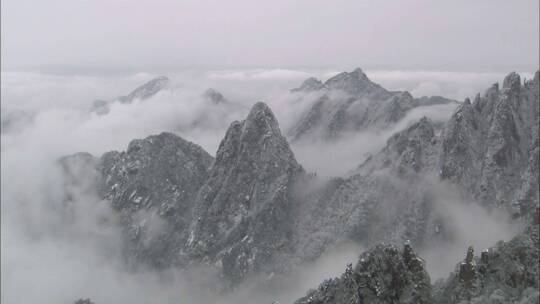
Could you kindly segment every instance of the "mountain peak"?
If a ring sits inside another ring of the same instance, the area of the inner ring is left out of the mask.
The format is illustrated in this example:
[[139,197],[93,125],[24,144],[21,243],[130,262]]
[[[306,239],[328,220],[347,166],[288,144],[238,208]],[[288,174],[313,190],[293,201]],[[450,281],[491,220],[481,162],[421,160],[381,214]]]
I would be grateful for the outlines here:
[[349,74],[359,78],[361,78],[369,80],[367,76],[363,71],[361,68],[357,67],[351,72]]
[[340,277],[326,280],[315,290],[310,290],[306,296],[297,300],[294,304],[329,303],[432,303],[431,288],[429,275],[425,269],[424,261],[417,256],[409,245],[405,245],[405,248],[401,251],[392,245],[380,244],[361,254],[355,267],[348,263],[344,273]]
[[372,94],[381,95],[381,97],[389,97],[390,93],[383,88],[377,84],[372,82],[367,76],[360,68],[357,68],[351,72],[343,72],[336,75],[327,80],[324,84],[325,87],[336,90],[341,90],[349,94],[353,95],[357,95]]
[[225,97],[218,91],[212,88],[208,88],[204,93],[203,96],[204,98],[214,104],[218,104],[223,103],[227,101]]
[[309,77],[304,81],[300,87],[291,90],[291,92],[310,92],[319,90],[323,88],[324,86],[321,80],[318,79],[314,77]]
[[270,172],[276,168],[299,167],[286,139],[282,135],[277,120],[269,107],[264,102],[257,102],[253,106],[245,120],[241,122],[236,121],[232,123],[228,130],[217,151],[215,167],[219,166],[226,167],[231,166],[239,161],[244,166],[249,166],[254,163],[258,163],[259,173],[264,175],[264,168],[268,167]]
[[302,171],[287,143],[286,139],[282,136],[273,113],[265,103],[257,102],[243,122],[233,122],[229,128],[217,151],[216,158],[207,181],[198,194],[197,207],[195,218],[199,219],[192,228],[192,238],[187,242],[195,256],[205,255],[222,267],[223,274],[232,283],[239,283],[247,274],[264,265],[270,267],[269,262],[282,248],[274,245],[286,246],[292,222],[291,213],[293,201],[290,189],[296,178]]
[[349,72],[346,71],[342,72],[331,78],[340,78],[344,79],[349,78],[360,80],[363,80],[370,81],[366,74],[364,73],[362,69],[358,67],[359,68],[355,68],[353,71]]
[[503,88],[506,89],[515,90],[520,88],[521,82],[520,75],[515,72],[510,72],[504,79],[503,84]]
[[300,87],[291,90],[291,92],[310,92],[324,89],[329,90],[340,90],[352,95],[357,96],[367,94],[373,94],[384,99],[390,97],[391,93],[386,90],[379,85],[371,81],[363,71],[361,68],[357,68],[350,72],[344,71],[332,77],[323,83],[318,79],[314,77],[307,78]]
[[164,88],[169,84],[170,80],[167,76],[159,76],[154,78],[142,85],[138,87],[126,96],[122,96],[118,98],[120,102],[125,103],[129,103],[136,99],[144,100],[149,98],[153,96]]
[[269,115],[273,116],[273,114],[271,110],[266,103],[262,102],[258,101],[260,102],[256,102],[252,107],[248,116],[248,117],[253,114],[256,113],[262,113],[266,115],[268,114]]
[[268,105],[262,102],[256,102],[252,107],[244,123],[244,132],[245,136],[253,135],[257,137],[262,136],[267,136],[270,134],[275,134],[281,136],[277,120]]

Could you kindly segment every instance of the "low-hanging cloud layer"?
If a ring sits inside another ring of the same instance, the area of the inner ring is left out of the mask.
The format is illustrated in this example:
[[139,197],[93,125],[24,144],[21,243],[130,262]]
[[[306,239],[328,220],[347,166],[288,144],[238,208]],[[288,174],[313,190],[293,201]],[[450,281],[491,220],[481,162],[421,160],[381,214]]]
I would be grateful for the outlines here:
[[[252,104],[257,101],[266,101],[275,113],[283,131],[293,124],[308,104],[292,104],[294,98],[288,90],[299,85],[306,77],[315,76],[325,80],[337,72],[330,70],[251,69],[247,70],[181,71],[168,75],[172,81],[169,87],[147,100],[135,101],[131,104],[113,103],[107,115],[98,115],[88,110],[95,99],[113,100],[157,75],[147,73],[101,76],[55,75],[32,72],[2,72],[2,119],[11,112],[24,113],[21,122],[11,129],[2,130],[1,140],[2,264],[2,303],[68,303],[80,297],[91,297],[97,303],[245,303],[253,299],[291,301],[325,278],[341,273],[347,263],[354,262],[361,249],[351,244],[328,254],[283,280],[287,282],[303,281],[301,285],[292,284],[278,296],[270,289],[246,288],[225,297],[209,293],[198,285],[214,281],[216,275],[209,270],[185,271],[167,270],[160,274],[148,270],[128,271],[122,264],[120,252],[120,231],[114,213],[107,203],[100,200],[91,188],[92,175],[81,177],[89,183],[77,186],[74,200],[66,206],[63,199],[65,182],[55,162],[59,157],[84,150],[98,156],[109,150],[124,150],[130,140],[166,131],[173,132],[204,147],[210,154],[214,154],[229,124],[234,120],[243,119]],[[300,164],[325,176],[341,175],[354,168],[370,154],[382,148],[390,135],[425,116],[442,123],[453,112],[454,106],[417,107],[391,130],[381,133],[365,132],[331,146],[320,144],[310,146],[292,145]],[[390,90],[410,90],[415,97],[426,95],[440,95],[460,100],[483,90],[492,83],[503,79],[501,74],[406,71],[367,71],[368,76]],[[464,222],[455,224],[460,228],[454,246],[438,248],[443,251],[424,252],[428,265],[439,265],[432,269],[432,276],[439,277],[452,268],[467,243],[487,246],[500,238],[509,238],[514,230],[509,226],[501,226],[499,218],[486,215],[472,205],[443,211]],[[220,91],[233,106],[209,104],[201,95],[209,86]],[[469,229],[480,217],[485,219],[481,230]],[[494,236],[492,228],[498,225],[500,234]],[[448,193],[441,200],[456,200]],[[442,202],[440,208],[450,208]]]

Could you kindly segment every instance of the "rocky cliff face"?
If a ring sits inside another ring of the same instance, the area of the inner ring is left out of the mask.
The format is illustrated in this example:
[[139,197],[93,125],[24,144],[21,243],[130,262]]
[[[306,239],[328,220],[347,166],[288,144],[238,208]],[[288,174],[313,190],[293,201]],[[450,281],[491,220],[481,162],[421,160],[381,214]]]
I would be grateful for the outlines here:
[[170,133],[163,133],[156,136],[151,136],[141,140],[134,140],[130,143],[126,152],[108,152],[101,157],[101,169],[104,181],[104,190],[103,197],[111,201],[112,206],[122,214],[123,225],[130,242],[130,257],[147,262],[159,267],[164,267],[180,262],[184,255],[183,245],[187,237],[187,229],[192,219],[193,200],[197,192],[208,176],[208,171],[214,159],[199,146]]
[[532,224],[525,229],[525,231],[508,242],[499,242],[493,247],[482,251],[478,256],[474,256],[474,249],[470,247],[464,260],[456,266],[456,270],[444,281],[436,282],[435,287],[435,293],[436,303],[444,304],[457,303],[538,303],[540,294],[538,290],[540,286],[539,267],[540,252],[539,235],[539,224]]
[[294,184],[305,172],[296,161],[286,139],[282,136],[276,118],[265,103],[256,103],[244,121],[232,123],[218,150],[215,160],[200,147],[175,135],[167,133],[132,141],[125,152],[107,152],[99,159],[83,153],[62,159],[66,174],[76,176],[78,171],[68,165],[75,159],[84,158],[89,165],[80,170],[93,168],[99,172],[99,196],[108,200],[121,216],[126,242],[126,254],[130,261],[147,263],[159,268],[173,265],[184,266],[188,264],[201,262],[220,268],[228,283],[235,284],[243,280],[246,275],[265,270],[272,271],[279,264],[275,259],[275,254],[290,251],[295,199],[293,195]]
[[309,291],[307,295],[294,303],[298,304],[327,304],[372,303],[376,304],[391,303],[433,303],[431,292],[430,278],[424,268],[424,263],[413,251],[410,245],[406,244],[402,251],[391,245],[379,245],[360,255],[359,260],[354,268],[350,264],[341,277],[324,281],[316,290]]
[[332,180],[331,194],[318,198],[309,198],[302,208],[302,217],[309,220],[298,220],[298,252],[309,252],[313,255],[336,242],[350,239],[368,245],[383,241],[400,243],[408,240],[418,247],[422,247],[431,240],[445,240],[452,237],[451,227],[454,219],[442,214],[436,206],[441,192],[452,188],[463,194],[466,201],[477,201],[487,206],[498,207],[510,210],[515,216],[530,217],[538,202],[538,76],[521,86],[518,75],[511,73],[506,77],[502,94],[495,86],[487,91],[484,98],[478,97],[473,105],[467,100],[457,108],[451,119],[441,130],[426,117],[391,137],[383,149],[369,158],[348,177],[336,183]]
[[[439,136],[433,124],[425,118],[389,139],[385,148],[367,160],[349,178],[342,180],[327,202],[316,206],[324,209],[325,216],[310,220],[313,225],[308,235],[321,235],[320,230],[330,234],[322,243],[344,236],[368,244],[385,240],[393,242],[408,240],[419,246],[432,237],[446,237],[444,215],[438,214],[432,207],[436,196],[429,180],[452,183],[470,199],[476,200],[488,207],[508,209],[517,216],[534,217],[538,202],[538,76],[522,85],[518,75],[512,72],[505,78],[502,91],[495,84],[483,97],[477,96],[473,104],[468,100],[458,107]],[[536,223],[510,242],[498,244],[475,258],[473,248],[468,249],[467,256],[447,281],[436,283],[436,303],[538,303],[538,218]],[[301,303],[340,303],[344,301],[360,302],[342,278],[325,282],[317,292],[310,293]],[[386,300],[379,303],[395,303],[395,300]]]
[[502,90],[496,83],[483,96],[477,95],[473,103],[468,100],[458,108],[447,124],[442,141],[440,177],[450,181],[461,186],[467,194],[488,207],[500,206],[511,210],[517,217],[532,213],[538,202],[538,189],[531,184],[538,185],[538,165],[539,79],[537,71],[535,78],[522,85],[519,75],[511,72],[504,80]]
[[349,177],[338,182],[333,182],[332,193],[319,200],[309,201],[301,208],[310,215],[305,217],[306,221],[300,220],[299,229],[301,235],[297,243],[308,248],[319,247],[322,251],[327,245],[338,241],[351,240],[365,244],[371,244],[381,241],[401,242],[408,240],[419,246],[430,237],[434,237],[441,231],[437,228],[441,225],[433,214],[434,193],[430,189],[433,169],[437,163],[437,155],[440,144],[435,134],[433,122],[425,118],[403,131],[391,137],[383,150],[370,158]]
[[292,89],[291,88],[291,92],[309,92],[316,91],[320,90],[324,88],[324,84],[319,79],[312,77],[310,77],[303,82],[300,87]]
[[[192,220],[193,201],[199,189],[208,176],[208,171],[214,159],[200,147],[170,133],[163,133],[140,140],[133,140],[125,152],[107,152],[100,158],[96,158],[86,153],[80,153],[62,159],[61,163],[67,176],[66,199],[73,197],[82,189],[97,187],[97,194],[100,198],[108,200],[120,216],[124,236],[126,257],[133,265],[148,264],[158,268],[186,264],[184,247],[187,237],[187,228]],[[94,182],[90,185],[87,176],[91,173]]]
[[[362,70],[358,68],[351,72],[343,72],[329,79],[324,83],[314,78],[309,78],[298,88],[290,91],[301,96],[307,93],[318,93],[310,108],[303,115],[299,122],[290,129],[288,133],[292,140],[325,140],[336,139],[346,133],[369,129],[384,129],[390,127],[404,117],[407,112],[418,106],[451,103],[454,101],[440,97],[424,97],[417,99],[413,98],[408,92],[390,92],[370,80]],[[307,95],[303,98],[309,99],[313,95]]]
[[500,304],[513,303],[538,303],[540,294],[538,290],[540,282],[539,275],[539,228],[537,220],[509,242],[499,242],[495,246],[481,252],[480,256],[475,256],[473,247],[469,247],[463,261],[456,266],[456,270],[445,280],[441,280],[432,285],[421,258],[416,255],[409,244],[405,244],[402,252],[390,245],[379,245],[360,255],[359,261],[355,267],[349,265],[341,277],[326,280],[315,290],[308,291],[307,295],[294,303],[298,304],[376,303],[422,303],[449,304],[496,303]]
[[297,163],[286,140],[281,134],[276,120],[270,109],[264,103],[257,103],[253,107],[245,121],[232,123],[218,150],[215,162],[210,171],[209,177],[197,195],[195,221],[191,228],[188,244],[196,256],[221,267],[224,274],[233,282],[239,282],[244,276],[257,270],[264,270],[265,266],[277,263],[273,259],[275,253],[291,250],[290,238],[293,221],[291,211],[294,206],[292,191],[296,178],[303,173],[301,166]]

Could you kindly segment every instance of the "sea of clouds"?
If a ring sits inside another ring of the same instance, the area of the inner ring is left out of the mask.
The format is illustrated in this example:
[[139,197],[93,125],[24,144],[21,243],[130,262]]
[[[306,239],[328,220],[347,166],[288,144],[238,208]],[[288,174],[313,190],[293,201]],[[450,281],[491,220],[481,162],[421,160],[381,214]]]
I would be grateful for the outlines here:
[[[33,71],[2,71],[1,100],[2,129],[1,140],[1,233],[2,303],[70,303],[79,297],[91,297],[97,303],[246,303],[254,299],[289,301],[304,294],[306,288],[313,287],[323,279],[341,273],[347,263],[353,262],[361,250],[356,246],[349,246],[338,252],[330,252],[318,261],[299,271],[293,282],[306,277],[311,279],[281,292],[279,297],[267,291],[241,290],[229,296],[208,295],[198,282],[211,281],[213,273],[192,275],[172,270],[159,273],[142,270],[134,273],[124,269],[120,254],[120,233],[115,216],[109,205],[90,191],[82,191],[68,209],[63,202],[65,181],[55,162],[62,156],[82,151],[98,156],[109,150],[124,150],[131,140],[166,131],[175,133],[202,146],[209,154],[214,154],[230,123],[244,118],[252,104],[258,101],[266,101],[274,112],[284,133],[298,120],[309,104],[294,103],[294,96],[288,90],[298,86],[305,78],[313,76],[326,80],[339,71],[320,69],[238,69],[234,70],[188,70],[167,72],[172,84],[150,99],[129,104],[113,103],[107,116],[89,111],[95,99],[113,100],[162,73],[146,72],[131,74],[88,74],[48,73]],[[381,133],[363,132],[333,144],[291,145],[299,162],[309,170],[328,176],[341,175],[360,164],[370,153],[374,153],[383,147],[388,137],[424,116],[443,123],[451,114],[455,106],[434,106],[415,109],[391,130]],[[367,71],[366,75],[389,90],[408,90],[415,96],[439,95],[460,101],[483,91],[492,84],[503,79],[505,73],[467,73],[424,71]],[[445,249],[440,252],[426,253],[428,262],[449,264],[446,268],[433,270],[433,275],[438,277],[455,263],[456,253],[452,250],[474,239],[459,240],[459,246]],[[202,93],[211,87],[223,94],[230,104],[216,105],[207,102]],[[476,209],[462,217],[463,209],[445,208],[469,223],[475,223],[482,211]],[[472,236],[484,246],[493,240],[482,237],[491,232],[483,230]],[[513,230],[503,225],[500,238],[509,238]],[[494,221],[487,216],[484,227],[491,227]],[[533,74],[523,73],[528,79]]]

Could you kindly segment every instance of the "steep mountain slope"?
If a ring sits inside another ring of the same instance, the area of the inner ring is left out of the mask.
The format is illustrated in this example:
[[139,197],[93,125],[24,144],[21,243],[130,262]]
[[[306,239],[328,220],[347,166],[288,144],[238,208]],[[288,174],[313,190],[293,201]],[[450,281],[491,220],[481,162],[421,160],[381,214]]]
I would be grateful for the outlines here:
[[288,133],[292,140],[321,140],[336,139],[345,133],[368,129],[376,129],[380,130],[390,127],[404,117],[407,112],[418,106],[450,103],[454,101],[440,97],[424,97],[417,99],[413,98],[408,92],[390,92],[370,80],[362,70],[358,68],[351,72],[343,72],[329,79],[324,83],[314,78],[307,79],[299,88],[290,91],[308,102],[310,98],[315,98],[311,106],[302,116],[299,122],[291,128]]
[[300,220],[298,246],[309,248],[317,247],[323,250],[328,245],[338,241],[352,240],[365,244],[382,241],[402,242],[409,239],[417,246],[440,232],[438,228],[441,224],[432,213],[435,195],[432,189],[431,173],[436,165],[439,142],[435,135],[433,123],[425,118],[390,138],[386,146],[381,152],[370,158],[351,176],[338,182],[332,181],[332,193],[319,200],[310,200],[302,207],[306,220]]
[[110,152],[102,155],[102,170],[105,181],[105,190],[104,197],[110,200],[113,206],[122,213],[131,238],[137,245],[133,253],[158,266],[168,266],[178,261],[183,256],[182,247],[186,239],[186,231],[192,219],[191,213],[193,206],[192,202],[198,190],[208,176],[208,170],[214,159],[200,147],[169,133],[163,133],[156,136],[150,136],[143,140],[135,140],[130,143],[126,152]]
[[483,96],[477,95],[472,105],[468,100],[458,108],[447,124],[443,137],[440,174],[441,178],[459,185],[471,196],[484,205],[490,207],[502,206],[503,208],[512,209],[516,216],[523,216],[531,213],[538,204],[538,142],[539,116],[539,71],[534,78],[522,85],[519,75],[511,73],[504,79],[502,91],[496,83]]
[[294,303],[298,304],[331,304],[368,303],[378,304],[389,303],[406,303],[425,304],[433,302],[431,292],[430,279],[424,267],[424,263],[413,251],[410,245],[406,244],[401,251],[391,245],[379,245],[360,255],[359,260],[354,268],[349,264],[343,275],[339,278],[326,280],[315,290],[309,291],[307,295]]
[[[452,193],[452,197],[469,202],[477,201],[486,205],[499,206],[503,209],[513,209],[517,203],[520,208],[513,215],[529,217],[538,203],[538,76],[522,86],[515,72],[506,77],[504,88],[501,93],[488,90],[485,99],[477,98],[476,107],[481,108],[482,102],[486,113],[481,115],[468,100],[459,106],[441,132],[434,123],[425,118],[391,137],[383,149],[369,158],[346,179],[329,181],[330,187],[322,187],[327,193],[320,198],[310,196],[302,206],[296,236],[297,252],[310,252],[313,257],[336,242],[351,240],[367,245],[383,241],[401,243],[408,240],[420,249],[432,240],[444,241],[453,238],[452,226],[455,220],[436,207],[445,203],[443,194]],[[496,201],[506,197],[507,201]]]
[[281,134],[276,120],[270,109],[263,103],[258,103],[253,106],[245,121],[232,123],[219,147],[215,162],[210,171],[209,177],[197,195],[196,203],[197,209],[195,215],[196,220],[191,229],[189,243],[195,255],[211,262],[223,268],[223,273],[234,283],[239,282],[247,274],[256,270],[263,270],[264,266],[277,263],[273,259],[274,253],[290,250],[290,235],[292,231],[292,220],[290,211],[293,207],[292,189],[296,178],[304,172],[297,162],[285,139]]
[[[272,271],[280,265],[274,259],[277,252],[282,253],[292,249],[291,240],[294,202],[293,191],[296,180],[305,174],[302,167],[297,163],[286,139],[282,136],[276,119],[266,104],[258,103],[253,106],[245,121],[232,123],[218,150],[215,160],[198,146],[170,133],[165,133],[130,142],[126,152],[109,152],[97,159],[84,152],[61,159],[68,180],[76,182],[76,176],[82,171],[97,170],[99,195],[108,200],[120,214],[126,242],[126,254],[129,260],[135,263],[140,262],[160,268],[174,265],[179,266],[202,262],[219,268],[229,283],[236,284],[248,274],[265,270]],[[66,187],[67,198],[74,187]]]
[[539,260],[540,256],[538,213],[535,222],[531,224],[521,233],[508,242],[500,242],[481,253],[480,257],[475,257],[473,247],[468,248],[465,260],[456,266],[456,271],[450,275],[448,279],[437,281],[433,287],[425,270],[424,263],[413,251],[410,245],[406,244],[401,252],[391,245],[378,245],[360,255],[357,265],[353,269],[350,264],[341,277],[326,280],[315,290],[308,291],[306,296],[296,301],[295,304],[382,303],[424,303],[447,304],[518,303],[529,304],[538,303],[540,294]]
[[480,256],[474,256],[474,251],[472,247],[468,249],[466,257],[463,262],[457,265],[456,269],[445,282],[436,283],[436,303],[444,304],[457,303],[531,303],[539,303],[540,274],[539,261],[540,257],[539,230],[538,223],[527,226],[524,232],[507,242],[499,242],[495,246],[481,252]]
[[[130,262],[149,264],[158,268],[179,264],[185,264],[183,247],[187,237],[187,228],[192,220],[192,203],[197,192],[208,176],[208,171],[213,161],[212,157],[197,145],[186,141],[175,135],[168,133],[164,133],[139,140],[132,140],[125,152],[107,152],[100,158],[95,158],[88,154],[76,154],[61,160],[66,174],[73,176],[81,176],[80,171],[91,172],[93,167],[99,173],[96,177],[100,197],[109,200],[113,208],[119,212],[124,232],[126,256]],[[67,187],[68,191],[77,187]],[[76,178],[67,179],[76,182]]]
[[153,96],[164,88],[168,85],[170,81],[168,77],[164,76],[159,76],[154,78],[142,85],[138,87],[130,93],[128,95],[119,97],[118,100],[123,103],[129,103],[136,99],[144,100],[149,98]]

